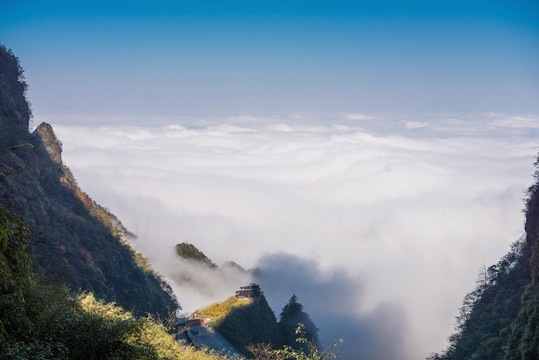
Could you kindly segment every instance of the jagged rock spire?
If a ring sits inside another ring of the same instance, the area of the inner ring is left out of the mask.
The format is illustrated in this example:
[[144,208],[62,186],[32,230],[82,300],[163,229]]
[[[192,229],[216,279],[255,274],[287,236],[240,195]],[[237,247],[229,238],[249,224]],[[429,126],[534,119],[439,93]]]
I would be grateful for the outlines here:
[[58,164],[62,164],[62,160],[61,156],[62,150],[62,144],[55,134],[51,125],[47,123],[43,122],[36,129],[33,134],[41,141],[52,160]]

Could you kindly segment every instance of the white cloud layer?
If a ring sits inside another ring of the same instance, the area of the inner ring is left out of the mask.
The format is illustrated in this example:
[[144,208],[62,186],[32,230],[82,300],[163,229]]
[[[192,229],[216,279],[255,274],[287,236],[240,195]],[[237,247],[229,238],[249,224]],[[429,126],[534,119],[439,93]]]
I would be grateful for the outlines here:
[[357,121],[373,120],[377,118],[366,114],[358,113],[347,113],[349,114],[345,114],[344,117],[346,120]]
[[428,123],[426,122],[411,121],[407,121],[405,127],[408,129],[415,129],[424,127],[428,126]]
[[528,115],[526,116],[513,116],[495,119],[493,122],[494,127],[495,126],[513,128],[539,128],[539,117],[532,115]]
[[[531,181],[532,166],[537,149],[537,118],[487,114],[478,116],[424,114],[416,116],[377,116],[377,122],[361,121],[361,128],[339,116],[311,117],[303,115],[263,118],[240,116],[223,119],[167,121],[154,126],[142,126],[144,119],[133,119],[135,125],[83,126],[49,118],[64,146],[64,160],[72,169],[82,188],[100,203],[110,208],[139,238],[137,246],[152,262],[156,268],[170,278],[174,272],[174,244],[187,240],[196,245],[218,264],[232,259],[245,267],[255,266],[271,254],[282,253],[316,262],[318,274],[344,273],[361,284],[361,291],[347,292],[350,317],[369,319],[385,304],[398,307],[400,314],[397,323],[405,337],[402,341],[403,359],[420,358],[441,349],[452,328],[462,297],[473,286],[478,267],[495,262],[523,232],[522,198]],[[209,297],[175,285],[178,298],[188,310],[193,310],[197,301],[217,301],[230,294],[237,284],[231,282]],[[346,335],[325,333],[322,326],[321,333],[324,339]],[[312,320],[325,323],[328,319],[315,313]],[[304,304],[313,304],[307,292]],[[284,304],[273,304],[277,313]],[[354,339],[345,337],[345,342],[356,344]]]

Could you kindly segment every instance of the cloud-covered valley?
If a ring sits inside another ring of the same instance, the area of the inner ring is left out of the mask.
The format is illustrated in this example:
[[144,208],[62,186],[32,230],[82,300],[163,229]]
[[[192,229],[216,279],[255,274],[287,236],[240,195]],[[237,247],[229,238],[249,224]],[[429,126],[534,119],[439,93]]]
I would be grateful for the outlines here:
[[[156,269],[170,279],[179,268],[173,245],[185,241],[191,242],[218,264],[232,260],[247,268],[258,267],[264,270],[260,281],[277,315],[288,298],[295,292],[317,325],[325,343],[342,336],[348,360],[361,351],[365,358],[394,359],[397,353],[403,359],[420,358],[443,348],[464,294],[473,287],[479,267],[496,262],[523,233],[522,199],[531,182],[539,132],[538,117],[493,114],[469,115],[369,115],[355,113],[318,116],[300,114],[266,117],[242,116],[219,119],[157,119],[151,127],[136,119],[99,126],[85,126],[81,120],[70,124],[68,117],[36,118],[51,122],[64,147],[63,157],[84,190],[118,216],[129,229],[138,235],[135,246],[148,257]],[[244,278],[228,277],[207,294],[172,284],[183,307],[188,310],[228,297]]]

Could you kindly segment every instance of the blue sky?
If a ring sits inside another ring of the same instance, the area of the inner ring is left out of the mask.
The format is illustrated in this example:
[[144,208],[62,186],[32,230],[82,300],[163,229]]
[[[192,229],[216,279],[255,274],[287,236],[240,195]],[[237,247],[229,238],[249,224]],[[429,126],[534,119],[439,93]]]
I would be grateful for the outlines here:
[[535,1],[176,1],[128,2],[8,1],[0,14],[0,41],[13,50],[20,58],[30,85],[30,98],[36,114],[130,114],[145,115],[276,113],[305,111],[320,112],[479,112],[538,113],[539,108],[539,4]]

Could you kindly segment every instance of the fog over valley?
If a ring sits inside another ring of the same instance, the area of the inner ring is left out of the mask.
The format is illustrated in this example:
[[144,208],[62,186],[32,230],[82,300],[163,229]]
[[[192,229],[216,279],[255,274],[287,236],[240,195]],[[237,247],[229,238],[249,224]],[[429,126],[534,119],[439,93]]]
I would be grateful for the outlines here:
[[[199,268],[178,258],[173,247],[180,242],[192,243],[218,265],[232,260],[247,269],[260,268],[261,274],[253,280],[259,282],[277,317],[289,297],[294,293],[317,325],[325,345],[342,336],[345,357],[368,359],[418,359],[442,348],[451,331],[463,297],[473,286],[479,267],[495,263],[523,233],[523,198],[532,181],[533,164],[536,155],[539,118],[531,115],[482,114],[310,114],[297,113],[266,116],[131,117],[113,122],[92,116],[72,122],[69,116],[37,115],[33,122],[50,121],[63,145],[63,160],[72,170],[81,188],[116,215],[137,237],[132,243],[169,282],[186,312],[233,295],[236,288],[253,279],[251,275],[230,269],[215,270]],[[180,275],[190,274],[190,281],[178,281]]]

